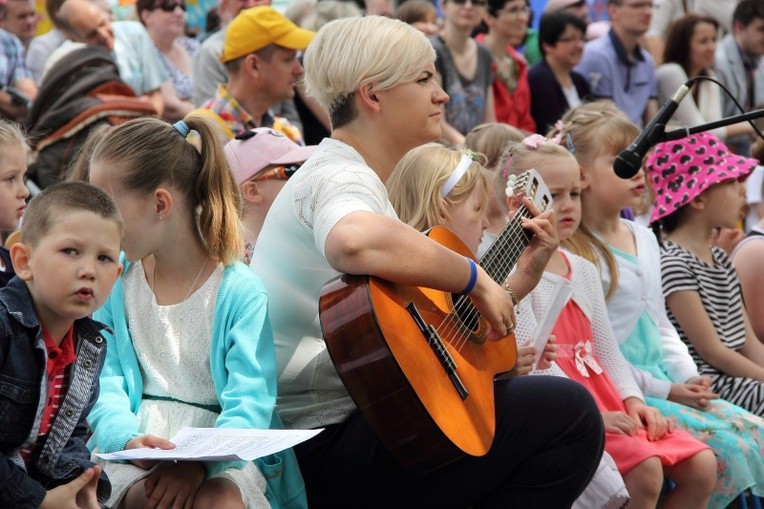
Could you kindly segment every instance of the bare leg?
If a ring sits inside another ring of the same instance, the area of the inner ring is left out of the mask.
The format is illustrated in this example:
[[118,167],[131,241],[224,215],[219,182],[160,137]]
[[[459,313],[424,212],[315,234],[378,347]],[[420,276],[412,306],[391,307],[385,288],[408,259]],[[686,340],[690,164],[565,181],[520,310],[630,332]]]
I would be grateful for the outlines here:
[[651,457],[645,460],[623,476],[624,481],[630,497],[629,509],[653,509],[656,507],[663,483],[664,476],[662,466],[660,460],[656,457]]
[[663,505],[664,509],[698,507],[706,507],[717,482],[717,465],[715,456],[711,450],[705,450],[671,467],[666,467],[666,474],[677,485],[666,497]]
[[130,487],[117,509],[142,509],[145,507],[147,499],[145,488],[145,479],[141,479]]
[[206,481],[202,484],[195,497],[193,505],[194,509],[244,509],[244,505],[240,491],[238,487],[228,479],[214,478]]

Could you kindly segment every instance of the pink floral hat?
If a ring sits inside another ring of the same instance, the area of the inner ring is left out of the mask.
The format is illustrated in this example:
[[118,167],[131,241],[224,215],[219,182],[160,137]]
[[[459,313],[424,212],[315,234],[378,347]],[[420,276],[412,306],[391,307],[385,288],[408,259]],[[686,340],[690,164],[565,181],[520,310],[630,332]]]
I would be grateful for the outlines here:
[[712,134],[703,132],[695,134],[682,139],[658,144],[652,153],[646,158],[645,165],[648,177],[654,190],[655,204],[650,220],[653,223],[669,215],[691,201],[711,186],[730,179],[744,180],[758,164],[757,160],[733,154],[719,138]]

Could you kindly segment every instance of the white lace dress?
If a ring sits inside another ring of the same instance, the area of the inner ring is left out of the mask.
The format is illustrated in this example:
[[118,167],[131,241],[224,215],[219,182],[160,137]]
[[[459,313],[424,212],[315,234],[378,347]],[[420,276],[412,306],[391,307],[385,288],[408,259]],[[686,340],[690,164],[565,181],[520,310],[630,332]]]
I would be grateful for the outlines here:
[[[219,404],[212,378],[209,360],[214,313],[218,292],[223,276],[223,269],[220,265],[199,289],[178,305],[158,306],[153,292],[147,283],[142,264],[135,262],[124,279],[126,316],[139,363],[144,384],[144,396],[137,414],[141,433],[170,438],[185,426],[214,427],[220,411]],[[247,508],[270,507],[265,497],[265,479],[255,465],[249,461],[243,469],[230,468],[214,476],[229,479],[239,487]],[[132,485],[147,476],[150,472],[127,463],[104,463],[104,468],[112,483],[112,496],[106,504],[110,507],[116,507]]]

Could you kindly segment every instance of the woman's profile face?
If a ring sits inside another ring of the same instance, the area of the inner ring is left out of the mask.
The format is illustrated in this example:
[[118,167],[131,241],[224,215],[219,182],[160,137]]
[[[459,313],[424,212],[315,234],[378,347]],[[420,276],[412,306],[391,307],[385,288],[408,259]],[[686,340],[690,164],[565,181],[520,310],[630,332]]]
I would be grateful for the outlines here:
[[435,68],[433,63],[429,63],[419,74],[414,81],[401,83],[387,90],[379,91],[375,95],[379,103],[379,120],[392,135],[400,141],[398,148],[408,150],[422,144],[436,140],[440,137],[442,133],[440,124],[444,105],[448,100],[448,96],[443,90],[435,78]]
[[690,64],[691,70],[698,72],[705,69],[709,69],[714,66],[716,45],[716,28],[711,23],[699,22],[695,27],[689,44],[690,48]]

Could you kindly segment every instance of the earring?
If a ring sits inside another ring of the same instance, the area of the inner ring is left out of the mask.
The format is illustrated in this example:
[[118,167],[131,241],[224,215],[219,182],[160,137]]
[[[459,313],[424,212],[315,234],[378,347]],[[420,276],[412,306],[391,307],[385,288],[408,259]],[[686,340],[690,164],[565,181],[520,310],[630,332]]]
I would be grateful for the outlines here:
[[156,220],[158,221],[162,221],[163,218],[161,214],[157,214],[156,216]]

